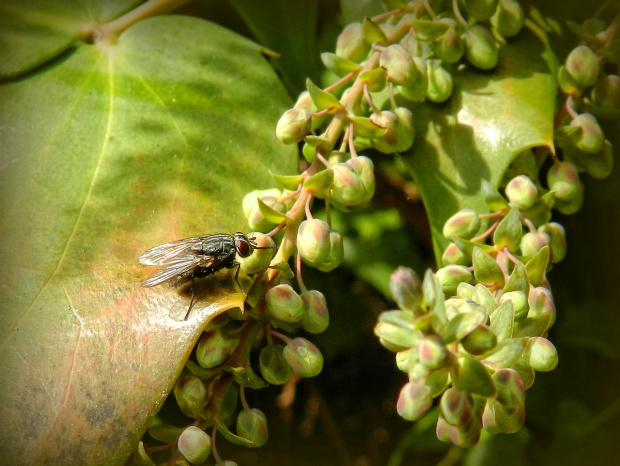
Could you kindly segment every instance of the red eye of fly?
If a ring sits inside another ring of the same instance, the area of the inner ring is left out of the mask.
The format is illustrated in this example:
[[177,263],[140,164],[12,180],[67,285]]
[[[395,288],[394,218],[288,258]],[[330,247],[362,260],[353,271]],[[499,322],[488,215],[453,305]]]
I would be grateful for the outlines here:
[[238,255],[243,258],[247,257],[252,254],[252,249],[250,245],[246,240],[242,239],[238,239],[235,241],[235,245]]

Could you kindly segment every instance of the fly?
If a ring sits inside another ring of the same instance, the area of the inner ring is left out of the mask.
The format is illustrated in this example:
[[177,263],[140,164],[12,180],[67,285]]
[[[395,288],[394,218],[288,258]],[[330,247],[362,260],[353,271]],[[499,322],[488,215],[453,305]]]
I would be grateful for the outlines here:
[[152,287],[167,282],[175,286],[191,280],[192,284],[192,297],[184,319],[187,319],[195,298],[194,283],[195,278],[199,278],[214,274],[224,268],[232,269],[236,267],[235,281],[243,293],[246,294],[238,281],[240,263],[235,260],[237,254],[242,258],[249,257],[255,249],[268,249],[270,248],[257,246],[253,238],[248,238],[244,233],[238,232],[232,235],[228,234],[217,234],[199,237],[192,237],[159,245],[144,252],[139,258],[139,262],[144,265],[156,265],[162,267],[142,282],[142,287]]

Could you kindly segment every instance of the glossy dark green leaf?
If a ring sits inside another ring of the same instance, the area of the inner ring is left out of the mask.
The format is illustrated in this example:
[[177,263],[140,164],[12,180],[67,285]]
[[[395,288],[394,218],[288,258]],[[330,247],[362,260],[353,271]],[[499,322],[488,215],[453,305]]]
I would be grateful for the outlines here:
[[273,134],[277,120],[291,102],[277,77],[261,55],[259,46],[205,21],[181,16],[161,16],[139,22],[120,36],[116,45],[83,45],[40,72],[0,85],[0,134],[3,162],[0,169],[1,257],[0,366],[4,372],[0,382],[3,450],[12,463],[124,463],[167,395],[201,331],[211,317],[228,308],[242,305],[243,296],[227,272],[198,281],[196,301],[188,320],[183,320],[191,295],[187,287],[176,291],[164,285],[145,290],[139,284],[151,272],[137,262],[141,253],[151,246],[185,237],[247,229],[240,202],[246,192],[272,186],[268,168],[282,174],[294,174],[297,164],[296,150],[283,146]]

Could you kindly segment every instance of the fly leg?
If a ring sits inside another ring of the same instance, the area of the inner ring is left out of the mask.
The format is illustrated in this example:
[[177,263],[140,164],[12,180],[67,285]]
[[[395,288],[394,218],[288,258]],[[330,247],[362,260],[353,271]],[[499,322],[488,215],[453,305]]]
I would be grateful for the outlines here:
[[238,280],[238,277],[240,269],[240,263],[236,262],[232,264],[234,265],[232,266],[236,266],[235,281],[242,292],[247,299],[247,294],[243,288],[240,284]]
[[192,308],[194,303],[195,295],[195,284],[194,277],[192,277],[191,283],[192,281],[191,292],[191,297],[190,304],[186,313],[184,320],[188,320],[187,319]]

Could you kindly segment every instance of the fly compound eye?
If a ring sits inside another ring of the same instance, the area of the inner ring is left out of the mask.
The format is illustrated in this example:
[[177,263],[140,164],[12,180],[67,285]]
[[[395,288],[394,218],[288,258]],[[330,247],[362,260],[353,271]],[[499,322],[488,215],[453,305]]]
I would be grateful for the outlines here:
[[245,258],[251,255],[252,251],[252,249],[248,241],[244,239],[236,239],[235,242],[235,247],[240,257]]

